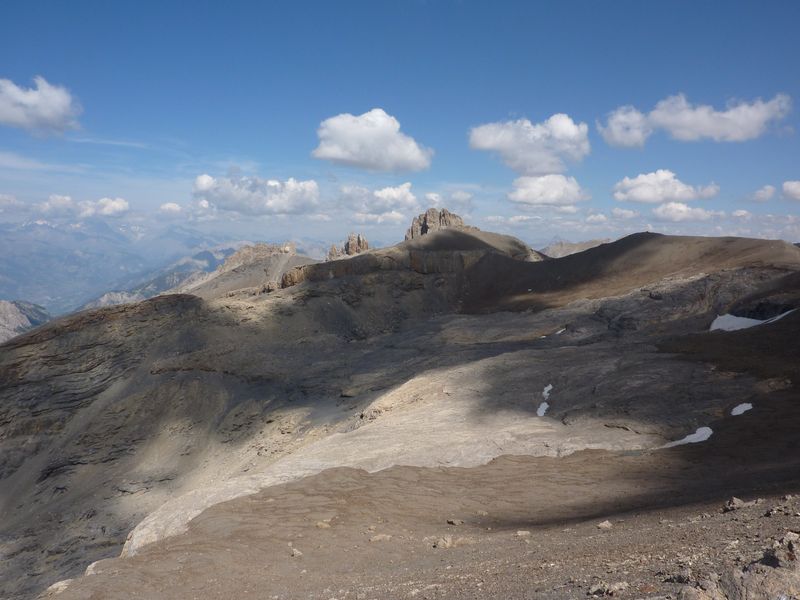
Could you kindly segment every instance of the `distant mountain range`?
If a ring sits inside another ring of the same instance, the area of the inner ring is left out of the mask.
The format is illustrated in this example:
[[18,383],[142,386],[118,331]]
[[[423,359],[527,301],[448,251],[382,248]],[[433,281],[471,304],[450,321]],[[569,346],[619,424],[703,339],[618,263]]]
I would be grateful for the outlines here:
[[0,300],[0,343],[1,343],[32,328],[51,320],[51,316],[43,307],[33,304],[27,302],[17,301],[12,302]]
[[108,291],[97,298],[83,305],[82,309],[95,308],[143,300],[180,286],[186,285],[206,274],[212,272],[224,262],[226,258],[235,252],[236,247],[227,247],[201,251],[189,257],[183,258],[164,268],[148,274],[139,281],[123,289]]
[[587,250],[589,249],[611,241],[608,239],[598,239],[575,243],[559,239],[555,239],[545,247],[539,250],[540,252],[551,258],[559,258]]
[[72,311],[91,302],[97,302],[110,290],[147,294],[147,289],[157,289],[160,284],[149,280],[164,277],[163,285],[168,283],[171,268],[174,276],[183,271],[198,268],[205,262],[212,271],[218,262],[213,253],[196,259],[197,253],[210,248],[228,247],[234,249],[243,242],[231,242],[227,239],[178,226],[152,231],[137,226],[120,226],[100,219],[67,224],[38,221],[16,224],[0,224],[0,253],[3,257],[0,267],[0,299],[21,300],[39,305],[54,315]]

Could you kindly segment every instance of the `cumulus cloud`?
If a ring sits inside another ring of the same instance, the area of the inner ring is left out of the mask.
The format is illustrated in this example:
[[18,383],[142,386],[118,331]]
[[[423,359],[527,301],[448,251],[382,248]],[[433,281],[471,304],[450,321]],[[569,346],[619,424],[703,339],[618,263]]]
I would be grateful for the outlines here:
[[388,211],[386,212],[377,214],[373,213],[362,213],[360,212],[354,213],[353,218],[356,222],[364,224],[382,224],[386,223],[391,224],[397,224],[406,220],[406,218],[403,214],[396,211]]
[[742,219],[746,220],[751,219],[752,215],[749,211],[742,209],[738,209],[740,210],[735,210],[732,214],[732,216],[738,219]]
[[585,222],[592,224],[602,224],[608,222],[608,218],[605,214],[599,213],[588,215]]
[[91,216],[95,215],[108,216],[117,216],[129,211],[129,203],[124,198],[102,198],[94,203],[88,202],[84,202],[80,203],[84,214],[81,216]]
[[568,209],[564,212],[575,212],[574,203],[589,199],[589,194],[584,191],[573,177],[569,177],[559,174],[551,174],[535,177],[525,176],[516,179],[513,183],[513,190],[508,194],[508,198],[513,202],[526,207],[555,207]]
[[171,215],[177,215],[182,212],[182,208],[179,204],[172,202],[160,204],[159,210],[162,214]]
[[416,197],[411,190],[412,185],[409,181],[398,186],[382,188],[374,191],[360,186],[342,186],[341,191],[341,200],[354,211],[354,217],[357,222],[382,224],[399,222],[405,220],[406,215],[419,209],[419,205]]
[[446,208],[455,212],[468,213],[472,210],[473,206],[472,202],[473,194],[462,190],[457,190],[450,192],[441,192],[443,193],[434,192],[426,193],[425,198],[427,206],[439,208]]
[[611,210],[613,216],[619,219],[631,219],[640,215],[637,211],[616,207]]
[[793,181],[785,181],[782,186],[782,191],[784,196],[791,199],[796,200],[800,200],[800,181],[795,180]]
[[209,209],[213,207],[222,210],[252,216],[287,214],[297,214],[311,210],[318,204],[319,194],[318,184],[314,180],[300,181],[290,178],[285,181],[246,176],[232,178],[228,177],[215,178],[207,174],[202,174],[195,179],[193,195],[200,208]]
[[607,143],[613,146],[634,147],[641,147],[652,132],[652,127],[648,121],[648,117],[634,107],[627,104],[608,114],[606,126],[597,121],[598,131]]
[[37,76],[34,80],[34,88],[24,88],[7,79],[0,79],[0,124],[42,133],[60,133],[66,130],[78,128],[77,116],[82,112],[80,106],[65,87],[50,84],[43,77]]
[[639,175],[633,178],[626,177],[614,185],[613,192],[614,198],[619,201],[630,201],[646,203],[657,203],[671,201],[687,201],[702,198],[709,198],[715,196],[719,191],[719,186],[713,183],[706,186],[693,186],[681,182],[671,170],[660,169],[654,172]]
[[83,201],[77,202],[69,196],[64,195],[52,194],[47,200],[36,207],[39,212],[46,216],[76,218],[87,218],[96,216],[113,217],[121,216],[129,211],[129,202],[122,198],[111,198],[105,197],[95,201]]
[[326,160],[336,163],[376,171],[416,171],[429,168],[433,151],[420,145],[411,137],[401,132],[399,121],[380,108],[376,108],[358,116],[347,113],[334,116],[323,121],[318,129],[319,144],[311,154],[316,158]]
[[781,93],[768,101],[757,99],[751,102],[741,101],[730,102],[724,110],[718,110],[709,105],[695,105],[689,102],[684,94],[677,94],[659,101],[651,112],[646,114],[631,106],[623,106],[608,114],[606,125],[597,124],[598,130],[608,144],[615,146],[642,146],[653,131],[659,129],[666,131],[674,140],[693,141],[708,139],[720,142],[739,142],[757,138],[765,133],[769,125],[786,117],[791,109],[791,97]]
[[566,161],[579,161],[591,152],[588,137],[588,126],[584,123],[575,123],[568,115],[559,113],[553,115],[544,122],[534,124],[526,119],[513,121],[488,123],[474,128],[470,131],[470,146],[474,149],[496,152],[509,167],[522,174],[529,175],[543,175],[563,172],[566,168]]
[[659,219],[663,221],[677,222],[698,221],[706,221],[716,216],[724,216],[724,212],[707,210],[701,208],[691,207],[682,202],[668,202],[653,209],[653,214]]
[[765,185],[753,194],[753,200],[760,202],[766,202],[774,196],[776,190],[774,186],[770,185]]

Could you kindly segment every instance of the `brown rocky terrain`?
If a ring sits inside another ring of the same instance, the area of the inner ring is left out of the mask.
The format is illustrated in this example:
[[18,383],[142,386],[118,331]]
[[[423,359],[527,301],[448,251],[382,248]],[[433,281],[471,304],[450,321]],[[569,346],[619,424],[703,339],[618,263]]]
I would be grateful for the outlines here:
[[[786,243],[736,238],[685,238],[642,233],[559,259],[535,261],[522,241],[486,232],[445,229],[343,260],[293,266],[293,253],[270,251],[234,266],[192,291],[63,318],[0,346],[0,597],[33,597],[58,580],[74,579],[46,592],[66,598],[266,597],[271,598],[578,598],[591,594],[630,598],[703,597],[792,577],[791,532],[799,529],[796,499],[781,499],[798,489],[796,364],[799,311],[748,330],[708,332],[717,315],[729,313],[766,319],[799,307],[800,249]],[[726,513],[719,511],[732,494],[765,501]],[[704,442],[661,448],[704,428],[712,430]],[[777,539],[784,566],[763,555]],[[730,412],[746,403],[751,409],[734,417]]]

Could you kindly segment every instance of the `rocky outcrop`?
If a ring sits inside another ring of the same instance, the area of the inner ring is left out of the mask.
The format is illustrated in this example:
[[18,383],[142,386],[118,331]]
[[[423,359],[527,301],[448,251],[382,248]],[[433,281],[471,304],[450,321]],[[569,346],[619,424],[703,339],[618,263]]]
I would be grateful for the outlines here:
[[32,328],[51,320],[50,314],[42,307],[38,305],[26,302],[18,301],[8,301],[0,300],[0,343],[12,338]]
[[443,229],[472,230],[477,230],[477,228],[465,225],[463,220],[459,215],[452,213],[445,208],[439,210],[434,208],[430,208],[424,213],[422,213],[413,219],[412,223],[405,236],[406,241],[418,238],[421,236]]
[[281,244],[262,243],[246,246],[237,251],[230,256],[225,261],[217,270],[220,273],[231,271],[241,266],[257,262],[274,255],[284,254],[290,256],[297,255],[295,242],[286,242]]
[[788,599],[800,597],[800,563],[798,556],[800,535],[791,531],[775,541],[760,560],[752,562],[743,569],[734,569],[721,577],[711,576],[683,588],[678,596],[679,600],[770,600],[782,598]]
[[369,244],[365,236],[361,234],[350,233],[344,244],[340,247],[332,245],[327,255],[327,260],[337,260],[343,258],[357,255],[369,250]]

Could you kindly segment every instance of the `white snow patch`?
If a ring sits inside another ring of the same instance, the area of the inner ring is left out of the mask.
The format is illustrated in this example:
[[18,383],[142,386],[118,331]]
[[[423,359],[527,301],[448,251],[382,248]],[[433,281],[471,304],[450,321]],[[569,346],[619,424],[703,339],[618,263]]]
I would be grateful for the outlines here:
[[563,334],[566,330],[566,328],[563,328],[554,333],[556,334],[554,335],[559,335]]
[[741,403],[732,409],[730,414],[733,416],[737,416],[742,414],[752,409],[754,406],[750,403]]
[[774,323],[797,309],[793,309],[769,319],[763,320],[753,319],[744,317],[740,317],[728,314],[717,316],[710,326],[710,331],[720,330],[727,331],[734,331],[749,328],[763,324]]
[[546,402],[541,402],[538,408],[537,409],[537,416],[541,417],[545,416],[546,413],[549,408],[549,403],[545,401]]
[[544,400],[548,400],[551,392],[553,390],[553,386],[552,384],[548,384],[548,385],[544,387],[542,392],[542,396]]
[[711,437],[713,430],[709,427],[699,427],[695,433],[688,435],[682,439],[665,444],[662,448],[668,448],[692,443],[696,443],[706,441]]

